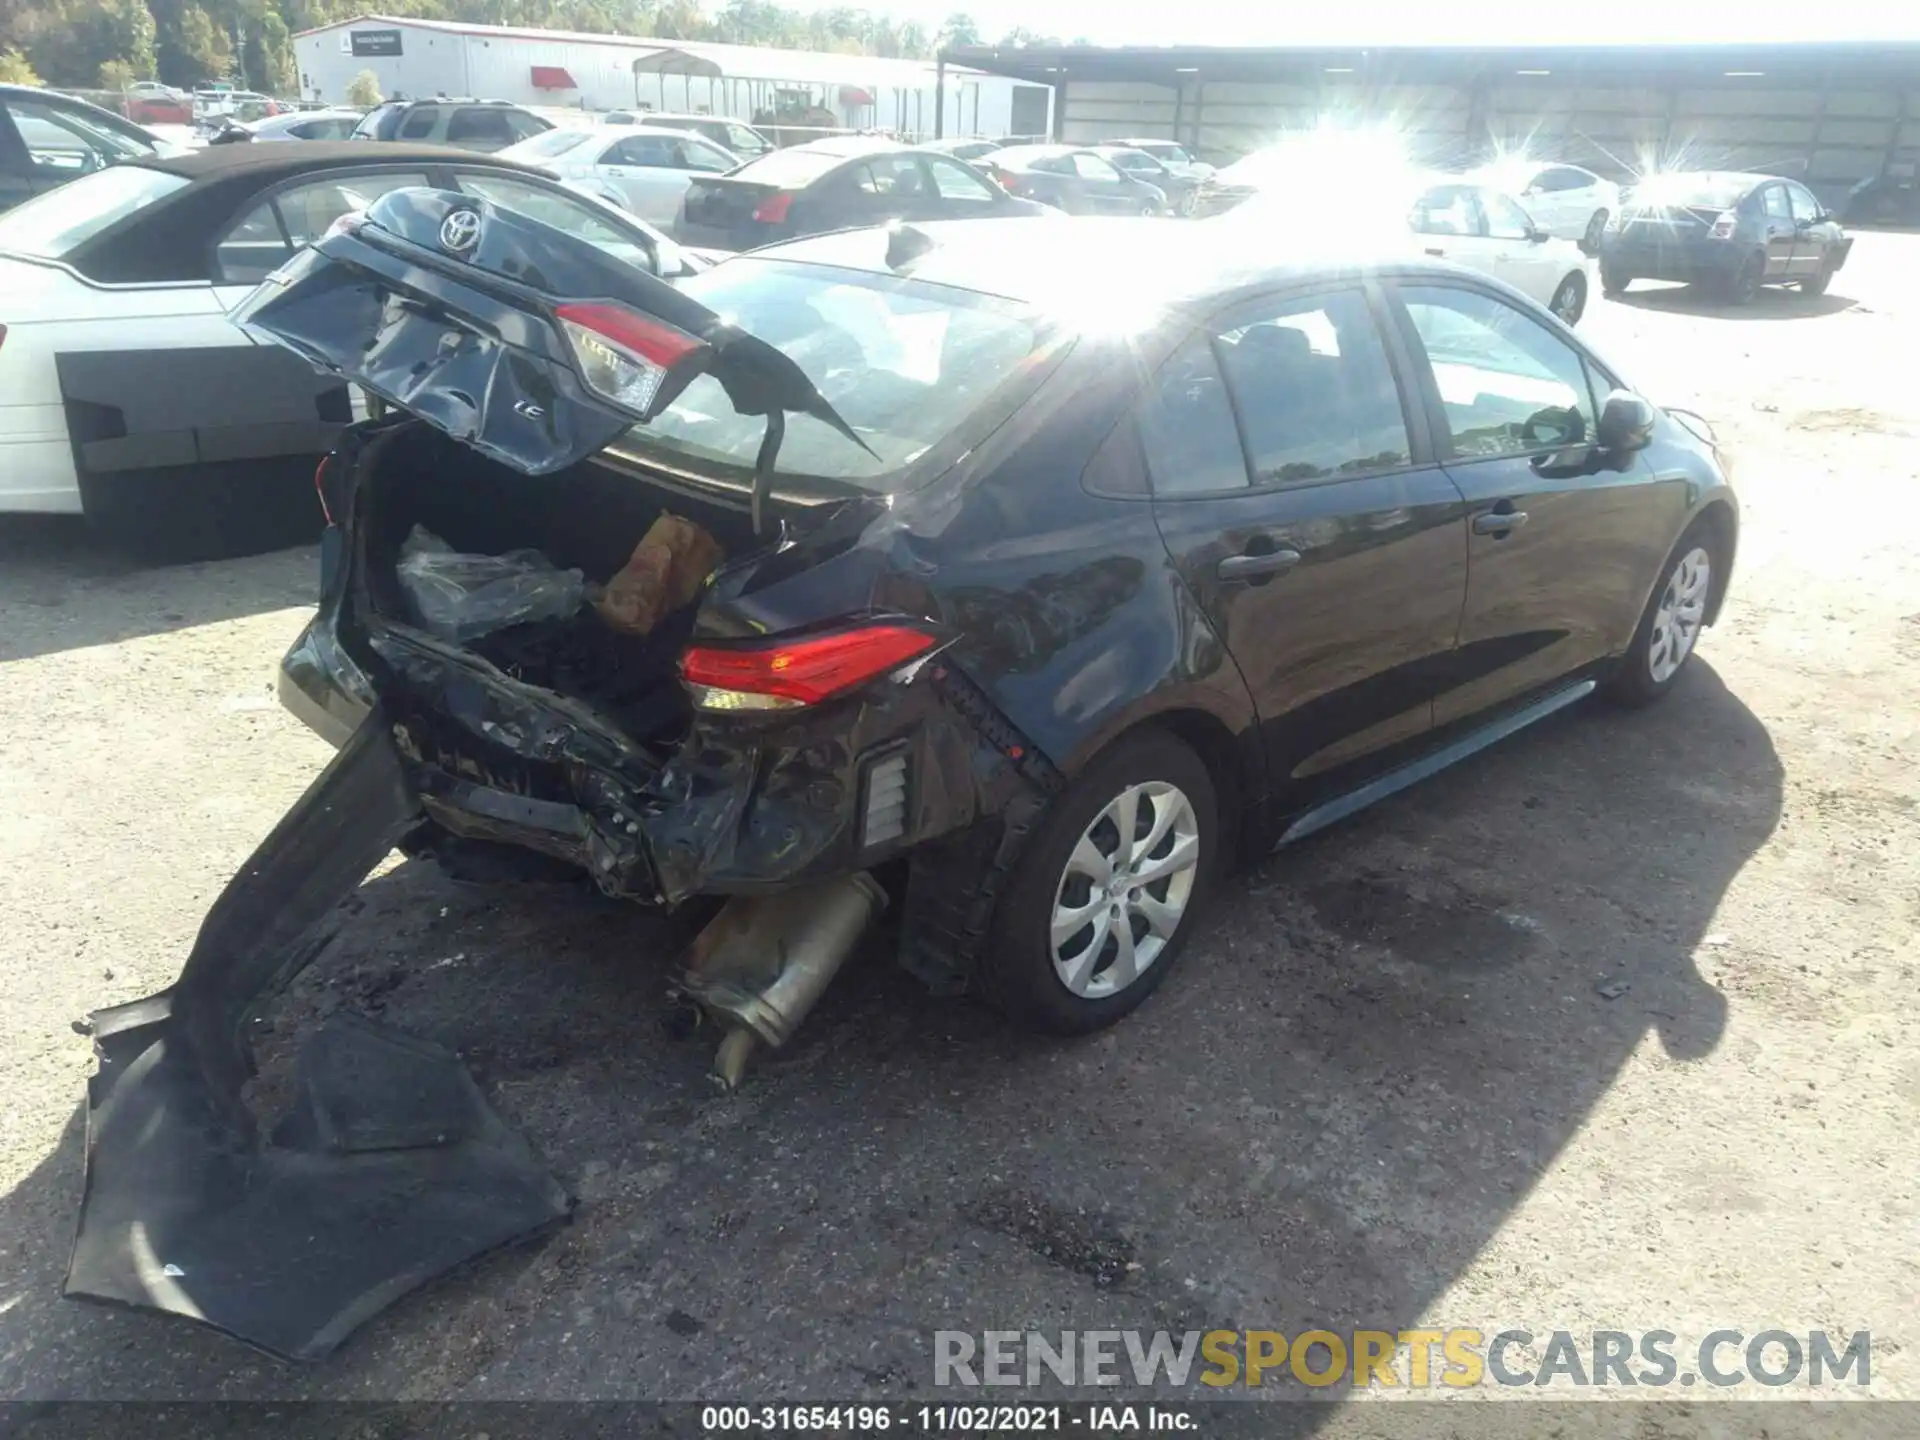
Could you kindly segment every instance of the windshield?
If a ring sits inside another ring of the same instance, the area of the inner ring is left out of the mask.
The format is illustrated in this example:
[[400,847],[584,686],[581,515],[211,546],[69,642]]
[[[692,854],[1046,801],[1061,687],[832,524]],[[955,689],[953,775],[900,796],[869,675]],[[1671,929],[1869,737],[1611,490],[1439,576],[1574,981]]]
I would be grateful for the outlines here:
[[180,176],[136,165],[119,165],[95,172],[28,201],[0,215],[0,250],[58,260],[110,225],[188,186],[189,182]]
[[505,148],[501,153],[505,158],[526,159],[551,159],[580,146],[593,137],[589,131],[573,129],[555,129],[544,132]]
[[[784,475],[845,481],[878,489],[880,479],[909,465],[962,426],[1027,365],[1043,343],[1039,323],[1027,307],[971,292],[865,272],[738,258],[681,283],[680,290],[781,351],[796,362],[875,454],[870,456],[818,418],[790,415],[778,465]],[[629,431],[620,444],[640,456],[662,452],[751,469],[765,430],[764,418],[735,413],[717,379],[700,376],[649,425]]]
[[1758,177],[1740,174],[1666,174],[1650,176],[1633,187],[1630,200],[1637,206],[1667,206],[1708,208],[1722,210],[1734,207],[1757,183]]

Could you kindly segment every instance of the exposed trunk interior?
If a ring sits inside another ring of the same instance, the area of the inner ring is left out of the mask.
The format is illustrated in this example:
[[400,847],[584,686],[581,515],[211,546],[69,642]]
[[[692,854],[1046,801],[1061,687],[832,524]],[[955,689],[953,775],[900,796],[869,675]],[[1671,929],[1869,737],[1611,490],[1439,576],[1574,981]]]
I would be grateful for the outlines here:
[[[395,434],[361,500],[357,525],[366,542],[368,588],[381,615],[410,622],[415,616],[396,569],[407,536],[419,525],[459,552],[491,555],[532,547],[561,568],[578,568],[591,585],[603,585],[619,572],[656,518],[668,511],[708,530],[730,560],[756,549],[749,516],[742,510],[694,499],[591,461],[540,478],[522,475],[420,424]],[[644,636],[611,628],[590,603],[569,618],[512,625],[470,641],[465,647],[517,679],[592,704],[638,740],[665,739],[683,729],[687,717],[683,687],[671,682],[698,608],[697,601],[668,616]]]

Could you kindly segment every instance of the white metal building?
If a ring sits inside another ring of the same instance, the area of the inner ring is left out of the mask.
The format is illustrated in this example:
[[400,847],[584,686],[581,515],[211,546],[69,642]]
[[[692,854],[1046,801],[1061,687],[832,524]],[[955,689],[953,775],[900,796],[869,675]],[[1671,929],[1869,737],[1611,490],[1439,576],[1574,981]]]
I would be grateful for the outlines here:
[[[502,100],[543,107],[707,112],[749,121],[783,103],[817,106],[831,113],[837,126],[900,132],[905,136],[1043,134],[1051,131],[1053,87],[949,65],[941,85],[932,62],[366,15],[300,33],[293,41],[303,97],[341,103],[354,76],[371,69],[386,97],[429,98],[437,94]],[[936,115],[942,95],[947,113]]]

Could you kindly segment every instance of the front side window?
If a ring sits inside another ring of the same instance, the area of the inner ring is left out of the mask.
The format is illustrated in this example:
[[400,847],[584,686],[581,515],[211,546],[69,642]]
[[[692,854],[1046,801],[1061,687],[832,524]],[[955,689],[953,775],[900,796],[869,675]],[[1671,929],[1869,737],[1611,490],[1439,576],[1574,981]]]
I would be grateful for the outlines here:
[[1791,184],[1786,187],[1793,218],[1798,222],[1809,222],[1817,219],[1822,213],[1819,203],[1811,193],[1802,186],[1795,184]]
[[390,190],[428,184],[424,172],[380,172],[369,174],[329,175],[324,179],[289,188],[247,210],[216,244],[215,257],[218,277],[227,284],[258,283],[296,252],[317,241],[339,217],[362,210]]
[[1532,227],[1531,217],[1514,202],[1499,192],[1483,191],[1480,198],[1487,225],[1486,234],[1491,238],[1507,240],[1526,240]]
[[1244,431],[1255,485],[1302,484],[1402,468],[1410,462],[1410,448],[1401,402],[1386,352],[1363,294],[1343,290],[1330,295],[1288,302],[1215,337],[1214,347]]
[[664,135],[645,134],[631,136],[623,140],[602,158],[604,163],[645,168],[680,168],[681,148],[679,139]]
[[62,182],[124,160],[152,157],[155,146],[141,147],[79,113],[37,101],[10,99],[5,104],[28,154],[35,175]]
[[1483,222],[1474,188],[1466,185],[1445,185],[1431,188],[1416,201],[1411,218],[1411,226],[1417,233],[1447,236],[1473,236],[1481,234]]
[[1481,292],[1440,286],[1401,286],[1398,292],[1430,365],[1449,433],[1451,458],[1461,461],[1540,453],[1591,441],[1594,430],[1594,405],[1584,362],[1579,353],[1527,314]]

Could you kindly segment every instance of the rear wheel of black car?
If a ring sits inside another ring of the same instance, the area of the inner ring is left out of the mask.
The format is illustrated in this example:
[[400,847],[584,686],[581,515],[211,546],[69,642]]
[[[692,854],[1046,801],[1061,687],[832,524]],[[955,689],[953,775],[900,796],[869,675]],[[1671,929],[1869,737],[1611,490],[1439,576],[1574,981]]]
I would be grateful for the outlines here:
[[1603,263],[1600,270],[1603,294],[1610,297],[1617,296],[1625,291],[1632,282],[1634,277],[1617,268]]
[[1147,729],[1124,738],[1095,760],[1051,806],[1022,856],[1017,875],[997,906],[981,976],[988,999],[1024,1028],[1062,1035],[1085,1034],[1105,1027],[1131,1012],[1151,994],[1181,955],[1221,857],[1222,844],[1215,787],[1206,766],[1189,746],[1166,732]]
[[1746,258],[1727,284],[1725,294],[1730,302],[1737,305],[1750,304],[1757,298],[1765,277],[1765,257],[1757,252]]

